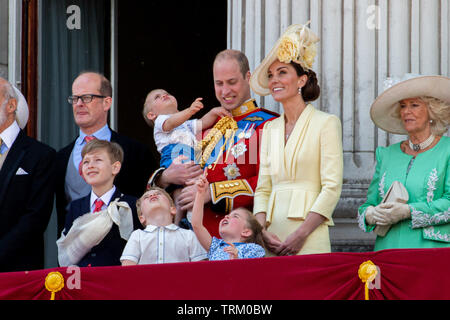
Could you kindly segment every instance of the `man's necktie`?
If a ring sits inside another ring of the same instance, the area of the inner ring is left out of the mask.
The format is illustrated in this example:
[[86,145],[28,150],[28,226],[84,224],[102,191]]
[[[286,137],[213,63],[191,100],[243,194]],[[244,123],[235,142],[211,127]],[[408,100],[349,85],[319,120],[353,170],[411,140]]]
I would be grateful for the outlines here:
[[99,197],[94,203],[95,207],[93,213],[101,211],[101,209],[104,204],[104,203]]
[[87,143],[97,138],[94,137],[96,136],[86,136],[84,139],[85,142]]
[[[97,138],[94,136],[85,136],[84,141],[85,142],[87,143]],[[82,176],[82,161],[83,163],[82,159],[79,164],[78,173],[79,171],[80,176]]]

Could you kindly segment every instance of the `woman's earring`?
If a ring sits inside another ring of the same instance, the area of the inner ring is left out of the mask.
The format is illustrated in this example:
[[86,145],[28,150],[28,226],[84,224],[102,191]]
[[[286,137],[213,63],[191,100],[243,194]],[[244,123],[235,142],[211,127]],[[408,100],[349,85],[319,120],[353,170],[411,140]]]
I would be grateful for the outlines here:
[[433,124],[434,121],[432,119],[428,121],[430,122],[428,123]]
[[298,89],[298,94],[301,95],[302,95],[302,89],[300,86]]

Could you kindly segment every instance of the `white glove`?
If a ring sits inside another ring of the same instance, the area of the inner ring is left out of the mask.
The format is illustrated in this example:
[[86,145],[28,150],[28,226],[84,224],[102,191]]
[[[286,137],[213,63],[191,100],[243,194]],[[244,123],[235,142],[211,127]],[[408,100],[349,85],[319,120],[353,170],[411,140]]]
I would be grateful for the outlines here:
[[375,225],[386,222],[385,221],[385,219],[383,215],[378,212],[377,211],[375,207],[371,206],[370,206],[366,209],[365,214],[365,219],[368,225]]
[[382,216],[378,218],[377,225],[390,225],[395,224],[402,220],[410,218],[411,212],[409,205],[401,203],[395,202],[388,202],[379,205],[375,208],[376,212]]

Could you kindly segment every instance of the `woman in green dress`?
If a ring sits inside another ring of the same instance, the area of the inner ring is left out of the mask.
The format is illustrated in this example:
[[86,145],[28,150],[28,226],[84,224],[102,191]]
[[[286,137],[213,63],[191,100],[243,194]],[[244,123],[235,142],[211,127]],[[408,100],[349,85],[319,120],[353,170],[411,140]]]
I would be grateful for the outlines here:
[[[376,167],[373,179],[368,190],[367,201],[358,209],[358,220],[360,228],[367,232],[376,231],[375,227],[390,227],[385,235],[377,234],[375,250],[398,248],[427,248],[450,247],[450,138],[445,136],[450,123],[450,78],[439,76],[425,76],[413,77],[399,82],[383,92],[375,101],[371,107],[371,118],[378,127],[390,133],[408,135],[407,140],[387,147],[378,147],[376,151]],[[394,181],[400,182],[407,190],[409,197],[407,203],[395,202],[382,202],[388,190]]]

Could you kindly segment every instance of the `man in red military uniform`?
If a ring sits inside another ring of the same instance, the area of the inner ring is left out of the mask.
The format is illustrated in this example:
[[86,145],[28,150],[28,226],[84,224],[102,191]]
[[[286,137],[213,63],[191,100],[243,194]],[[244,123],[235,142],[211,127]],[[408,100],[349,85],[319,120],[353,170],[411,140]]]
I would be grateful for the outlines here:
[[[253,197],[258,178],[259,162],[259,140],[264,123],[277,117],[277,114],[258,107],[255,100],[251,98],[249,82],[250,74],[248,60],[242,52],[234,50],[224,50],[216,56],[213,67],[215,91],[216,97],[222,106],[231,112],[235,121],[233,134],[228,140],[221,138],[219,142],[212,146],[213,150],[210,154],[206,152],[204,168],[207,172],[207,178],[210,184],[210,192],[205,198],[204,224],[212,236],[218,237],[218,226],[221,219],[232,210],[239,207],[244,207],[253,210]],[[195,178],[203,172],[200,166],[193,163],[181,164],[173,164],[167,169],[162,168],[156,171],[149,180],[149,184],[166,187],[172,184],[185,185],[179,198],[179,203],[183,210],[191,210],[196,193]]]

